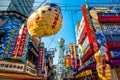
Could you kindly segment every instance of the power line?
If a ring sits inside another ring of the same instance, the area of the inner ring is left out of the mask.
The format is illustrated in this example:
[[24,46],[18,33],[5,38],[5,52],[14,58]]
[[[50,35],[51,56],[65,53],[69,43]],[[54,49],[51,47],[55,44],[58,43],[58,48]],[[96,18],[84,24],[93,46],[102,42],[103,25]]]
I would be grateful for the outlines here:
[[51,40],[51,41],[47,47],[48,49],[50,47],[53,42],[55,38],[55,34],[52,39]]

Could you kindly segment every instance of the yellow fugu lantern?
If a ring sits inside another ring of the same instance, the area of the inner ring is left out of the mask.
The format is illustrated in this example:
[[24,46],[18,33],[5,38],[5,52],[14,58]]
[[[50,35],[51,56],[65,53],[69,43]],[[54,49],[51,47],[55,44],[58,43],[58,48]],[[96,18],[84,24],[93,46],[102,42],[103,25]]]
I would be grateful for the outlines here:
[[31,36],[38,37],[48,36],[56,34],[61,28],[62,24],[62,16],[60,7],[58,5],[51,3],[50,4],[46,4],[45,6],[39,8],[34,12],[32,13],[30,17],[29,17],[27,21],[27,25],[28,31]]

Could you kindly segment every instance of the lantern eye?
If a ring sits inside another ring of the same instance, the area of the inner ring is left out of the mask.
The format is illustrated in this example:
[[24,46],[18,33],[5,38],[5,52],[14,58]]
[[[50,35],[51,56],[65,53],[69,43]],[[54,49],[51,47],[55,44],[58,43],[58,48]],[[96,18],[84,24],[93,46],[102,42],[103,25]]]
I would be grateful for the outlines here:
[[50,11],[51,11],[51,8],[47,9]]
[[42,11],[42,13],[45,13],[45,11]]
[[57,12],[56,8],[55,11]]

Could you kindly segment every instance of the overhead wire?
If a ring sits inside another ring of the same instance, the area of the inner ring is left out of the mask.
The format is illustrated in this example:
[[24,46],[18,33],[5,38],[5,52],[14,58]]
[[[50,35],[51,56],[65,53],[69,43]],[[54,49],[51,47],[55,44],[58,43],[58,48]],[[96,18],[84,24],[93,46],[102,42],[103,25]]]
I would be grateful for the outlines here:
[[[71,11],[71,15],[72,15],[72,24],[73,24],[73,29],[74,29],[74,18],[73,18],[73,12],[81,11],[81,9],[78,10],[70,10],[70,9],[67,9],[62,11]],[[70,8],[70,7],[80,7],[80,6],[74,5],[74,6],[60,6],[60,7]],[[53,41],[56,45],[58,45],[54,42],[55,36],[52,38],[50,43],[48,47],[50,47]],[[100,2],[96,4],[98,4],[100,5],[101,4],[104,4]],[[74,37],[75,37],[75,32],[74,32]],[[103,5],[101,5],[102,7]],[[93,4],[93,3],[92,3]],[[105,3],[104,3],[105,4]],[[74,31],[75,31],[75,30]],[[76,41],[76,40],[75,41]]]
[[51,48],[50,47],[52,44],[54,40],[55,36],[54,35],[51,41],[47,47],[47,48]]
[[73,12],[71,11],[72,23],[73,32],[75,43],[76,43],[75,31],[74,25],[75,27],[74,23]]

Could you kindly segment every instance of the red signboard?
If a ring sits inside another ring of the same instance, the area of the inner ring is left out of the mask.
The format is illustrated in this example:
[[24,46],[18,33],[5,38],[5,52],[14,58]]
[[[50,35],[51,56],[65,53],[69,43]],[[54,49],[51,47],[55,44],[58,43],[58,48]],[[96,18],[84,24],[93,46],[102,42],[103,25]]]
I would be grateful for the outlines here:
[[[90,47],[86,53],[83,53],[86,55],[83,55],[82,62],[83,62],[89,58],[94,52],[95,51],[93,50],[98,51],[93,48],[95,48],[93,43],[97,44],[95,36],[95,34],[92,28],[89,28],[92,26],[89,26],[89,24],[88,15],[87,17],[88,13],[87,14],[86,10],[84,6],[80,7],[82,8],[82,11],[85,24],[85,29],[87,30],[87,34]],[[82,34],[81,33],[81,35],[82,35]]]
[[114,15],[116,16],[106,16],[102,15],[104,16],[98,16],[98,19],[100,23],[102,22],[103,23],[107,23],[105,22],[109,23],[107,22],[111,23],[120,22],[120,16]]
[[17,38],[13,49],[12,56],[13,57],[17,57],[15,56],[22,57],[23,49],[24,49],[24,45],[27,34],[27,27],[25,26],[21,26],[21,27],[18,32]]
[[43,62],[44,58],[44,48],[42,46],[40,49],[39,57],[38,68],[42,68],[41,69],[43,68],[43,64],[44,60]]

